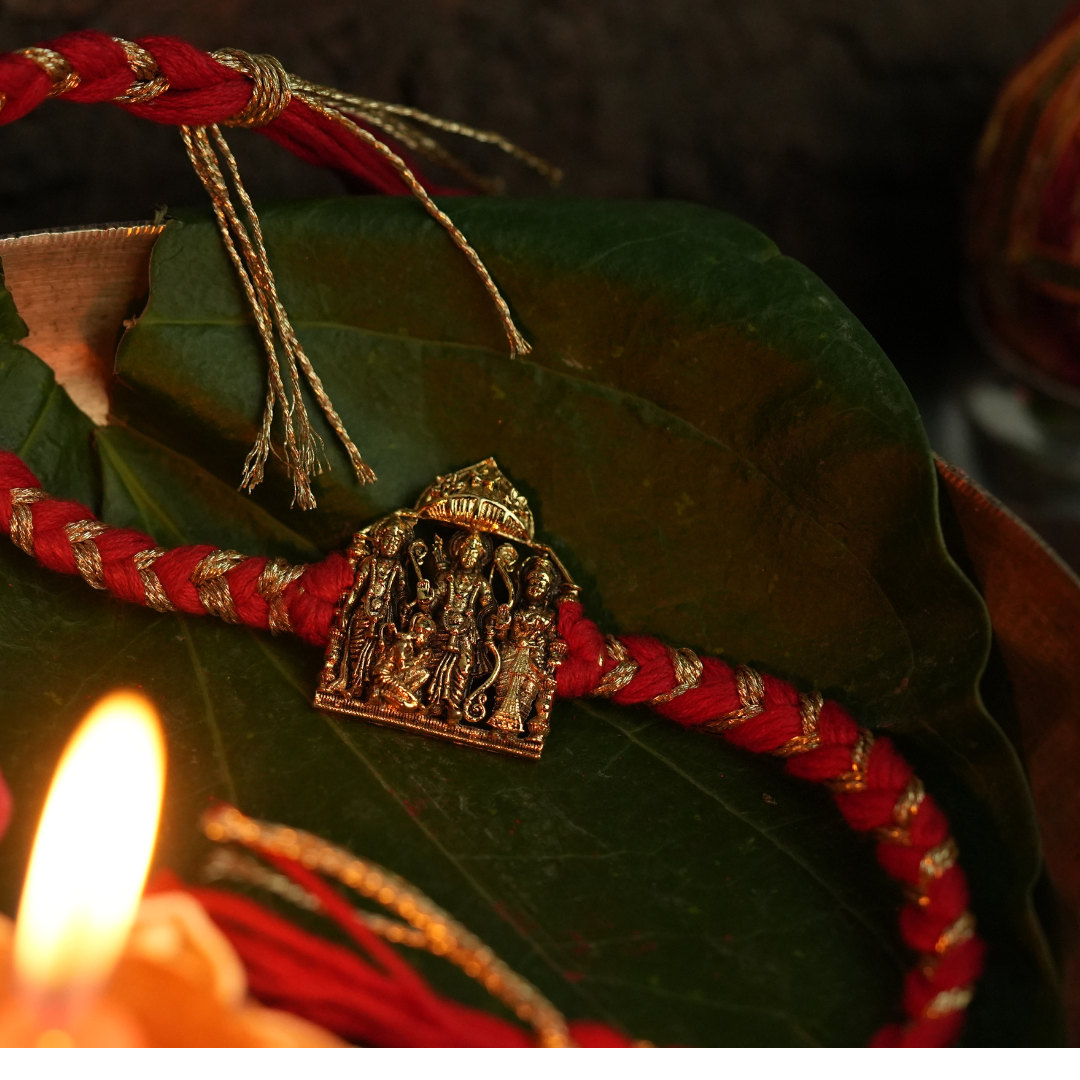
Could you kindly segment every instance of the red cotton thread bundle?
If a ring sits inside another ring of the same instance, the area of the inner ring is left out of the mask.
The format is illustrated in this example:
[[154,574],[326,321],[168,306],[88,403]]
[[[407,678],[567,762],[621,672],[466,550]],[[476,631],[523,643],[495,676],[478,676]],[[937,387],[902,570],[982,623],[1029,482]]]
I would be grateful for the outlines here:
[[[907,1022],[885,1026],[873,1039],[877,1046],[946,1046],[958,1039],[974,982],[982,970],[985,946],[974,932],[967,885],[944,814],[915,778],[912,769],[886,737],[874,737],[835,702],[825,701],[817,712],[815,740],[786,757],[789,774],[831,787],[840,812],[853,829],[877,836],[877,858],[886,872],[905,886],[911,897],[900,913],[902,940],[920,955],[905,979],[903,1003]],[[145,576],[136,563],[141,554],[156,550],[152,538],[134,530],[105,527],[81,504],[52,499],[17,455],[0,450],[0,525],[45,567],[63,573],[78,573],[123,601],[149,604]],[[326,645],[335,604],[351,583],[351,569],[347,558],[334,552],[319,563],[301,568],[280,596],[294,632],[313,645]],[[763,674],[760,712],[722,730],[727,741],[750,752],[774,754],[792,745],[805,731],[799,691],[785,681]],[[560,605],[559,630],[569,650],[558,672],[558,696],[569,699],[590,696],[616,664],[600,631],[575,600]],[[734,669],[719,659],[703,657],[697,685],[652,708],[662,716],[692,730],[725,719],[744,706]],[[635,674],[610,698],[618,705],[643,705],[674,690],[680,682],[668,646],[648,636],[625,636],[618,641],[636,666]],[[220,552],[207,544],[161,552],[151,564],[166,598],[174,608],[194,615],[222,612],[205,604],[192,576]],[[270,602],[259,592],[267,558],[242,559],[215,579],[231,599],[235,620],[261,630],[271,628]],[[86,560],[86,545],[95,546],[99,558]],[[89,522],[97,535],[83,540]]]

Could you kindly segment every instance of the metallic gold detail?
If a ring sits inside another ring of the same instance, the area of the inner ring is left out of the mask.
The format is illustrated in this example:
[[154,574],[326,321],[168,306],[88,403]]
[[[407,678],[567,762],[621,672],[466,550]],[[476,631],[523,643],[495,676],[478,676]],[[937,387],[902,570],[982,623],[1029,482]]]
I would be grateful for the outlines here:
[[65,534],[71,546],[78,571],[85,581],[95,589],[104,590],[106,586],[104,581],[101,555],[93,538],[109,530],[109,526],[92,519],[85,519],[64,525]]
[[392,941],[401,932],[399,940],[445,958],[478,982],[535,1031],[540,1047],[565,1047],[573,1045],[565,1018],[533,985],[513,971],[465,927],[413,885],[387,869],[304,832],[247,818],[232,806],[219,806],[207,812],[202,822],[206,837],[218,843],[235,842],[261,853],[281,855],[335,879],[390,910],[401,922],[385,920],[370,926]]
[[201,603],[208,612],[218,616],[229,623],[240,623],[241,619],[237,614],[225,574],[245,561],[246,556],[234,551],[219,548],[205,557],[197,564],[192,572],[189,580],[196,589]]
[[[245,462],[241,487],[250,491],[261,482],[270,450],[275,407],[280,406],[284,431],[284,460],[294,488],[294,501],[304,509],[314,508],[315,500],[311,487],[313,477],[322,471],[321,443],[310,423],[300,386],[302,373],[326,418],[340,440],[360,483],[373,482],[374,474],[363,461],[299,341],[279,297],[268,259],[259,220],[240,177],[238,165],[217,125],[208,127],[179,127],[192,163],[212,200],[220,235],[247,299],[268,363],[268,384],[261,424],[254,444]],[[246,224],[239,217],[221,166],[222,160],[245,214]]]
[[508,306],[487,268],[475,250],[445,212],[438,207],[403,159],[382,141],[331,103],[316,94],[298,91],[295,95],[314,111],[343,127],[359,141],[367,145],[391,165],[411,192],[421,203],[430,216],[440,224],[481,280],[498,313],[509,342],[511,357],[530,354],[532,348],[518,329]]
[[773,756],[786,758],[815,749],[821,744],[817,728],[821,710],[823,706],[823,696],[815,690],[812,694],[799,694],[799,708],[803,732],[772,752]]
[[167,612],[176,610],[175,606],[169,600],[156,573],[152,568],[154,564],[162,555],[166,554],[166,548],[155,547],[138,552],[132,557],[144,589],[147,605],[154,610],[161,612]]
[[224,66],[248,76],[252,81],[252,94],[248,103],[240,113],[222,122],[222,126],[253,128],[265,126],[274,121],[288,106],[292,98],[289,76],[276,58],[262,54],[250,54],[242,50],[226,48],[217,50],[211,54],[214,59]]
[[68,61],[60,54],[50,49],[39,47],[31,47],[17,50],[15,54],[25,56],[45,72],[53,84],[49,92],[50,97],[60,96],[77,88],[81,83],[80,77]]
[[968,1007],[974,995],[973,989],[969,987],[961,987],[940,992],[928,1003],[924,1010],[924,1016],[928,1019],[938,1019],[955,1012],[962,1011]]
[[651,699],[648,704],[652,707],[667,703],[699,685],[703,669],[702,661],[693,650],[687,648],[667,649],[674,671],[677,684],[674,688]]
[[538,758],[549,730],[558,669],[568,649],[558,633],[558,606],[578,592],[553,551],[531,540],[532,516],[528,506],[491,459],[440,479],[423,494],[413,510],[394,513],[355,535],[349,552],[355,575],[335,614],[315,702],[320,708],[519,757]]
[[940,955],[974,937],[976,926],[975,916],[969,911],[964,911],[957,920],[943,931],[935,944],[935,952]]
[[[230,848],[215,849],[202,870],[202,877],[209,882],[227,880],[261,887],[299,907],[311,911],[322,911],[322,905],[318,898],[283,874],[270,869],[255,859]],[[393,943],[419,949],[427,949],[429,940],[427,935],[403,922],[355,907],[352,914],[376,933]]]
[[608,698],[626,687],[638,672],[639,666],[622,643],[614,636],[608,635],[605,639],[605,650],[608,656],[615,661],[615,665],[603,675],[597,688],[591,696],[604,698]]
[[12,509],[9,526],[9,530],[12,541],[27,554],[33,556],[33,540],[34,536],[31,504],[51,499],[50,495],[38,488],[11,488],[9,494]]
[[477,529],[510,539],[530,543],[534,537],[534,519],[527,502],[503,474],[492,457],[477,464],[439,478],[422,493],[414,509],[430,519],[468,529]]
[[865,790],[868,760],[874,743],[874,735],[866,728],[860,728],[851,750],[851,765],[849,770],[828,782],[828,786],[835,792],[852,793]]
[[764,684],[761,674],[755,670],[744,665],[740,665],[735,668],[733,673],[740,704],[738,709],[708,722],[702,726],[704,730],[720,733],[745,722],[761,714],[764,710]]
[[123,50],[126,61],[135,76],[135,80],[123,94],[117,96],[114,101],[133,104],[145,102],[154,99],[167,91],[170,85],[167,78],[160,71],[156,62],[150,53],[135,43],[119,37],[112,38]]
[[272,633],[276,634],[290,632],[292,628],[289,613],[283,598],[284,590],[308,569],[307,565],[291,565],[281,558],[268,561],[258,580],[257,592],[267,602],[269,610],[269,626]]
[[959,854],[955,840],[950,836],[940,844],[928,850],[924,855],[919,865],[920,881],[925,882],[942,877],[945,872],[955,866],[958,860]]
[[878,840],[905,846],[911,846],[910,826],[925,797],[925,789],[919,777],[913,776],[899,795],[893,811],[893,824],[875,829],[874,834]]
[[[316,506],[311,481],[323,468],[322,444],[311,428],[300,386],[302,374],[343,447],[361,484],[374,480],[311,364],[280,301],[265,250],[259,222],[240,177],[238,168],[218,125],[180,127],[190,161],[212,200],[219,230],[251,310],[268,364],[268,381],[262,422],[245,463],[241,487],[250,491],[262,481],[270,449],[274,415],[280,406],[284,433],[284,460],[294,486],[294,502],[306,509]],[[212,54],[217,61],[252,78],[252,94],[247,106],[226,125],[260,126],[273,122],[295,97],[386,161],[463,255],[481,281],[495,307],[509,341],[512,356],[529,354],[531,349],[514,322],[510,309],[481,258],[447,214],[438,207],[403,159],[368,128],[380,129],[409,148],[445,165],[483,187],[497,186],[474,173],[429,135],[414,126],[414,122],[494,145],[557,182],[560,172],[496,134],[439,119],[417,110],[356,97],[288,75],[275,58],[226,48]],[[152,57],[131,43],[116,38],[139,78],[157,70]],[[137,82],[120,100],[145,100],[168,88],[154,79]],[[244,209],[243,221],[233,203],[233,191]]]
[[546,178],[555,186],[562,181],[562,170],[518,146],[498,133],[479,129],[437,117],[412,107],[382,102],[349,94],[290,76],[290,85],[295,93],[318,98],[342,112],[380,129],[410,150],[448,167],[468,182],[492,194],[502,193],[504,186],[500,180],[478,176],[437,142],[407,121],[414,121],[436,130],[464,137],[480,143],[494,146]]

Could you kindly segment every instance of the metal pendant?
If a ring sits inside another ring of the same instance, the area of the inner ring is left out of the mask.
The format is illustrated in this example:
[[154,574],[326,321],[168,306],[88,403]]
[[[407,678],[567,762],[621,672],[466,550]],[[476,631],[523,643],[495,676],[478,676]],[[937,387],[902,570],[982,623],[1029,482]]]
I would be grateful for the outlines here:
[[338,603],[315,701],[318,708],[480,748],[527,758],[539,758],[548,732],[557,671],[567,652],[558,632],[558,604],[577,599],[579,591],[551,548],[535,542],[532,511],[491,458],[470,467],[437,479],[422,495],[414,508],[393,513],[355,534],[348,555],[355,570],[352,585]]

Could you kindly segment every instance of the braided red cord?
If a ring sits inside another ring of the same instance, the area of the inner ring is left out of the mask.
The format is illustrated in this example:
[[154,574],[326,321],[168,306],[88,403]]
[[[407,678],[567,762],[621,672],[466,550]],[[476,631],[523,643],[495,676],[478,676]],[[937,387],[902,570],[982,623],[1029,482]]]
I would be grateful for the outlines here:
[[[721,730],[727,741],[750,752],[786,755],[789,774],[830,786],[841,814],[854,829],[876,835],[878,860],[887,873],[904,884],[910,898],[900,913],[900,934],[920,958],[906,977],[902,1004],[908,1021],[881,1028],[872,1041],[875,1046],[947,1046],[958,1040],[973,984],[982,970],[985,945],[975,933],[966,878],[958,865],[946,817],[887,737],[872,737],[838,704],[826,700],[817,711],[814,738],[790,749],[806,736],[805,699],[788,683],[765,674],[759,710]],[[137,560],[156,549],[151,538],[134,530],[105,527],[90,539],[81,539],[94,516],[82,505],[39,496],[40,482],[14,453],[0,451],[0,524],[47,569],[78,574],[122,600],[149,605],[152,600]],[[333,553],[319,563],[308,566],[279,595],[291,629],[312,645],[326,645],[335,606],[352,581],[347,558]],[[569,653],[558,672],[558,695],[570,699],[591,695],[619,663],[595,623],[586,618],[579,602],[561,604],[559,628]],[[697,683],[666,702],[651,705],[659,715],[692,729],[727,720],[746,706],[735,670],[717,658],[703,657]],[[630,635],[618,641],[636,670],[610,698],[620,705],[643,704],[679,688],[682,682],[669,649],[654,638]],[[192,577],[197,567],[205,567],[217,550],[202,544],[158,554],[151,567],[170,606],[190,614],[222,613],[220,600],[208,605]],[[252,557],[217,575],[237,621],[262,630],[272,627],[271,605],[259,588],[269,559]],[[86,556],[88,547],[95,547],[100,559]]]
[[[110,102],[142,118],[166,124],[199,126],[222,124],[241,113],[252,97],[252,82],[245,74],[222,65],[208,54],[179,39],[160,35],[141,38],[134,43],[149,52],[170,86],[155,98],[140,102],[116,100],[137,81],[121,44],[107,34],[84,29],[38,45],[62,56],[80,79],[74,88],[60,91],[66,100],[84,103]],[[370,148],[348,134],[344,128],[294,97],[277,118],[257,130],[308,162],[351,175],[378,192],[409,195],[410,190],[392,165]],[[19,51],[0,55],[0,125],[13,122],[39,106],[58,89],[44,69]],[[441,190],[420,178],[429,191]]]

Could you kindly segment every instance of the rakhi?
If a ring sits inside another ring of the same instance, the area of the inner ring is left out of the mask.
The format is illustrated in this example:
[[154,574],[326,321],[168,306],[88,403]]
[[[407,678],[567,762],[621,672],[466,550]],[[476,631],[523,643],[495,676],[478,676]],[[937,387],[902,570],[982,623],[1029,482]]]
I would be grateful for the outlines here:
[[[357,532],[347,552],[305,567],[202,545],[166,550],[138,531],[108,527],[82,505],[50,497],[18,456],[0,451],[0,519],[17,545],[49,569],[81,575],[92,587],[155,610],[211,615],[275,633],[290,632],[326,650],[314,704],[326,710],[520,758],[538,758],[549,733],[553,698],[604,697],[620,705],[647,705],[667,720],[722,736],[738,748],[784,758],[789,774],[827,785],[849,825],[876,838],[879,863],[908,893],[900,915],[900,936],[919,955],[904,984],[904,1023],[881,1028],[873,1045],[949,1045],[958,1039],[985,951],[968,906],[968,887],[945,816],[888,738],[876,737],[837,704],[768,675],[641,636],[605,637],[585,614],[575,585],[552,549],[536,541],[529,505],[491,459],[437,479],[416,503]],[[371,130],[457,171],[472,186],[491,188],[420,130],[415,122],[492,143],[553,179],[557,171],[501,138],[408,109],[340,93],[287,74],[276,60],[229,49],[207,55],[172,37],[128,42],[88,30],[0,57],[0,124],[17,119],[51,96],[86,102],[109,101],[148,119],[180,126],[189,155],[212,200],[222,239],[247,299],[269,367],[266,403],[258,436],[245,464],[242,486],[249,490],[262,480],[276,409],[284,430],[282,455],[300,508],[312,508],[311,476],[320,470],[319,442],[308,421],[300,388],[305,379],[362,483],[373,480],[300,345],[277,294],[257,217],[218,125],[254,127],[308,161],[332,167],[386,193],[412,193],[448,234],[483,282],[501,320],[513,354],[530,351],[484,264],[402,156]]]
[[943,1046],[957,1041],[986,948],[976,933],[965,876],[944,814],[889,739],[860,726],[841,706],[769,675],[642,636],[605,636],[585,614],[571,579],[549,548],[535,542],[529,505],[490,460],[437,479],[412,508],[384,517],[356,534],[349,549],[307,566],[200,545],[165,550],[137,530],[109,527],[80,504],[51,497],[17,455],[0,451],[0,521],[16,545],[51,570],[79,575],[92,587],[161,612],[207,614],[275,633],[291,632],[326,651],[315,700],[320,708],[516,757],[537,758],[549,733],[553,698],[603,697],[621,705],[643,705],[686,728],[718,734],[741,749],[784,758],[790,775],[826,785],[849,826],[874,838],[883,870],[902,884],[908,899],[900,913],[900,937],[919,955],[904,983],[905,1024],[887,1024],[874,1037],[873,1046]]

